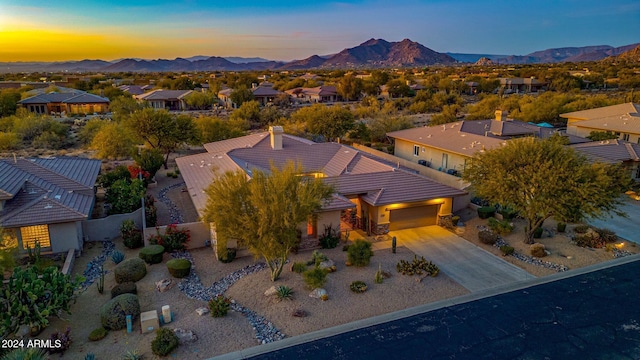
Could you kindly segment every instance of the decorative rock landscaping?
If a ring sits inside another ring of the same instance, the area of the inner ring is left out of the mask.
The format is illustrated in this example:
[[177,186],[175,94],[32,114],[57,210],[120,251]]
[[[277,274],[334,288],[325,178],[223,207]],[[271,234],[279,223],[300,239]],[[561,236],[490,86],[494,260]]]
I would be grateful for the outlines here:
[[103,248],[101,254],[95,257],[87,264],[86,268],[83,273],[85,280],[81,285],[83,291],[93,284],[94,281],[100,277],[102,269],[102,266],[106,260],[110,257],[112,253],[115,248],[115,244],[111,241],[102,242]]
[[[238,280],[245,276],[262,270],[266,268],[266,263],[257,263],[245,267],[239,270],[227,275],[218,281],[214,282],[210,287],[204,287],[195,271],[191,271],[189,275],[181,280],[178,287],[187,297],[205,302],[222,294]],[[232,300],[230,306],[231,310],[238,312],[246,317],[255,332],[255,336],[259,343],[264,344],[283,339],[286,335],[281,332],[270,322],[250,309],[244,307]],[[189,260],[193,264],[194,262],[189,252],[175,252],[171,254],[174,258],[183,258]],[[193,269],[196,269],[194,264]]]
[[[515,251],[509,255],[514,257],[517,259],[527,263],[543,267],[554,270],[558,272],[568,271],[569,269],[567,266],[546,261],[543,261],[537,258],[519,253]],[[493,246],[499,248],[504,245],[509,245],[502,237],[499,237]]]
[[168,198],[167,194],[170,190],[181,187],[185,186],[185,182],[179,182],[181,183],[174,184],[166,187],[160,190],[158,197],[161,202],[166,205],[170,215],[170,219],[172,224],[176,224],[183,223],[183,217],[178,207]]

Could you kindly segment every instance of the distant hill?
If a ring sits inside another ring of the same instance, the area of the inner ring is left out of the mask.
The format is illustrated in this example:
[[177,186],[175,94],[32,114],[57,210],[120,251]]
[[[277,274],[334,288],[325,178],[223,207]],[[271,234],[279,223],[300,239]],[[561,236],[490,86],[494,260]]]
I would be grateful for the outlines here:
[[611,56],[601,61],[612,62],[619,62],[636,63],[640,64],[640,44],[639,46],[614,56]]
[[58,62],[0,62],[0,72],[30,72],[41,71],[50,72],[63,71],[71,73],[84,72],[157,72],[180,71],[232,71],[255,70],[293,70],[326,69],[377,68],[415,67],[435,65],[449,65],[457,63],[475,63],[482,59],[481,64],[528,64],[591,61],[597,61],[614,57],[637,48],[640,44],[633,44],[615,48],[607,45],[558,48],[538,51],[525,55],[504,55],[449,53],[439,53],[409,39],[395,42],[372,38],[357,46],[329,55],[314,55],[305,59],[288,62],[272,61],[257,57],[223,57],[198,55],[187,58],[165,59],[138,59],[130,58],[120,59],[109,62],[101,60],[89,60]]

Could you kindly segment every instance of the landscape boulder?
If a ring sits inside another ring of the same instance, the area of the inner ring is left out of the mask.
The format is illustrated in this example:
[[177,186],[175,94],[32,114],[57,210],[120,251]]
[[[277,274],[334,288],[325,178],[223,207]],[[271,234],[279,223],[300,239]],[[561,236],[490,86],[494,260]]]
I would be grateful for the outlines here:
[[200,307],[195,310],[198,315],[202,316],[209,313],[211,311],[207,308],[209,307]]
[[115,281],[119,284],[127,282],[136,282],[140,280],[145,277],[147,273],[146,266],[145,262],[138,258],[131,258],[123,261],[118,264],[114,269]]
[[198,340],[198,337],[190,330],[183,329],[179,328],[172,329],[177,337],[178,337],[179,343],[181,345],[194,342]]
[[309,297],[320,299],[323,295],[327,295],[327,291],[325,289],[321,288],[315,288],[309,295]]
[[131,294],[122,294],[112,299],[101,307],[100,313],[102,326],[106,329],[114,330],[118,330],[126,328],[126,316],[131,314],[134,321],[140,313],[140,304],[137,295]]
[[272,286],[264,292],[264,295],[268,297],[277,294],[277,291],[276,286]]
[[156,285],[156,289],[160,292],[164,292],[170,290],[173,286],[173,281],[170,279],[163,279],[155,283]]

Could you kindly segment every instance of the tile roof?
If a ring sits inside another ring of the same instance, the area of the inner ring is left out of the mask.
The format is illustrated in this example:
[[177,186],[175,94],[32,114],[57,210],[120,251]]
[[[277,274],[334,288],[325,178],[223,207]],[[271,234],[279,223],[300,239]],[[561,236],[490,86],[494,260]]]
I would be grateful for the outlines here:
[[640,113],[640,104],[630,103],[621,104],[608,106],[586,110],[579,111],[561,114],[560,113],[560,117],[565,118],[579,119],[584,120],[595,119],[613,116],[618,116],[626,114],[636,114]]
[[572,123],[571,125],[581,128],[585,128],[597,130],[627,133],[640,134],[640,114],[624,114],[620,115],[615,115],[593,119],[584,120]]
[[640,144],[636,144],[617,140],[605,140],[607,141],[592,142],[573,145],[571,147],[578,152],[585,156],[590,160],[593,161],[609,163],[617,163],[631,161],[640,162]]
[[74,221],[86,219],[90,216],[94,202],[94,185],[102,164],[99,160],[65,157],[57,158],[17,159],[0,159],[0,198],[6,201],[4,208],[0,213],[0,225],[7,227],[15,227],[39,224],[45,224]]
[[478,127],[484,129],[488,121],[484,120],[482,121],[460,121],[437,126],[406,129],[389,133],[387,135],[393,138],[400,139],[418,144],[436,148],[449,152],[471,157],[477,152],[483,149],[487,150],[499,147],[506,144],[505,140],[489,136],[479,135],[469,131],[472,126],[475,133]]
[[148,100],[146,101],[155,100],[177,100],[181,99],[190,94],[193,90],[172,90],[158,89],[139,95],[134,96],[140,100]]
[[260,133],[213,143],[205,144],[206,153],[177,158],[176,161],[195,206],[201,216],[207,200],[204,189],[218,176],[227,171],[244,170],[250,175],[253,169],[270,170],[271,164],[280,167],[291,161],[299,163],[306,172],[322,172],[325,176],[324,181],[336,185],[338,192],[324,208],[325,210],[350,208],[354,205],[342,195],[364,194],[363,199],[373,205],[401,202],[417,202],[442,197],[461,196],[467,192],[440,184],[415,172],[347,146],[335,143],[315,143],[305,139],[283,134],[282,149],[273,151],[270,144],[270,137],[268,133]]
[[18,102],[20,104],[35,104],[58,103],[109,103],[109,99],[92,94],[83,92],[81,93],[51,93],[36,95],[25,99]]
[[261,85],[251,90],[254,96],[277,96],[283,92],[273,89],[272,85]]

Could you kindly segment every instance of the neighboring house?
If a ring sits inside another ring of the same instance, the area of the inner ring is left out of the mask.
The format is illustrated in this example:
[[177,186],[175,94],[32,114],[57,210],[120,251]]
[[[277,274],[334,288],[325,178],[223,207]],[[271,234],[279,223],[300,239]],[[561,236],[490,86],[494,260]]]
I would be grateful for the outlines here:
[[109,111],[109,106],[110,102],[108,98],[76,90],[73,92],[57,92],[43,93],[29,97],[18,102],[18,104],[30,111],[37,114],[44,114],[49,115],[64,116],[68,114],[83,114],[106,113]]
[[172,90],[158,89],[139,95],[135,95],[134,98],[141,102],[147,102],[153,109],[163,109],[171,111],[182,110],[187,110],[188,107],[185,100],[188,95],[192,93],[192,90]]
[[465,120],[432,127],[428,126],[397,131],[386,134],[395,140],[394,155],[398,157],[455,175],[462,173],[466,167],[468,159],[472,157],[477,153],[505,145],[508,140],[515,138],[530,136],[546,138],[557,132],[568,137],[571,144],[589,141],[575,136],[569,136],[560,132],[556,129],[542,127],[520,121],[507,119],[506,112],[498,110],[494,120]]
[[293,98],[300,102],[317,103],[327,102],[329,103],[338,101],[339,97],[335,86],[328,85],[326,86],[317,86],[319,87],[309,88],[300,87],[284,91]]
[[545,89],[547,83],[539,80],[533,77],[529,78],[500,78],[500,86],[504,91],[506,93],[526,93],[537,92]]
[[268,104],[273,103],[276,98],[283,93],[273,88],[273,84],[268,82],[264,82],[257,86],[252,87],[252,91],[254,100],[258,102],[260,105],[264,106]]
[[609,132],[614,134],[621,140],[628,141],[634,143],[640,144],[640,105],[633,103],[626,103],[593,109],[561,114],[560,117],[567,119],[567,133],[578,136],[586,137],[592,132]]
[[117,88],[124,92],[128,93],[131,95],[141,95],[151,90],[154,86],[152,85],[122,85]]
[[571,147],[579,153],[587,157],[590,161],[614,164],[621,164],[629,170],[632,178],[636,181],[640,181],[640,144],[631,143],[618,140],[607,140],[603,141],[599,141],[572,145]]
[[442,218],[451,216],[454,197],[467,195],[465,191],[440,184],[413,171],[347,146],[335,143],[315,143],[305,139],[284,134],[281,127],[273,126],[270,131],[212,143],[205,144],[206,153],[177,158],[176,162],[184,179],[188,192],[201,218],[207,201],[207,196],[204,190],[218,176],[228,171],[243,170],[249,177],[256,168],[267,172],[272,164],[279,167],[290,161],[301,164],[307,176],[319,177],[335,186],[336,192],[330,202],[324,206],[317,216],[301,227],[303,242],[301,248],[318,246],[318,236],[329,226],[342,229],[357,228],[373,234],[384,234],[391,230],[438,224]]
[[58,158],[10,159],[0,159],[0,224],[5,230],[5,235],[17,242],[19,249],[24,250],[34,246],[37,240],[45,252],[50,251],[54,253],[65,252],[71,249],[82,250],[83,240],[82,222],[90,218],[95,203],[94,186],[101,167],[101,162],[97,160],[69,157],[56,157]]
[[218,98],[222,103],[224,107],[229,109],[231,108],[235,108],[235,105],[231,99],[231,94],[232,94],[234,90],[223,85],[222,89],[218,91],[218,95],[217,93]]

